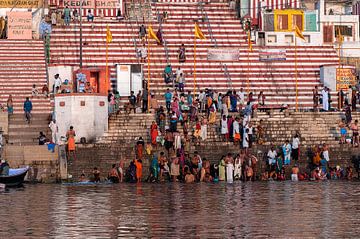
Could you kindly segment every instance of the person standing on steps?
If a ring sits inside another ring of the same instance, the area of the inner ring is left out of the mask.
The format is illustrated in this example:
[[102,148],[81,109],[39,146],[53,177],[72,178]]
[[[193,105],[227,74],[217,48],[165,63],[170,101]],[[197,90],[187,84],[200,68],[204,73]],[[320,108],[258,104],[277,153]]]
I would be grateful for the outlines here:
[[68,6],[66,6],[63,12],[65,25],[68,26],[70,25],[71,16],[70,15],[70,8],[69,10]]
[[51,131],[52,139],[52,143],[57,144],[57,137],[58,127],[56,123],[56,120],[55,119],[51,121],[49,125],[49,127]]
[[12,115],[13,113],[13,102],[12,95],[9,95],[7,102],[7,110],[9,115]]
[[324,87],[322,91],[321,90],[322,98],[323,110],[326,111],[330,110],[329,109],[329,97],[327,87]]
[[168,114],[170,113],[170,109],[172,96],[172,93],[171,93],[169,88],[168,88],[164,96],[165,98],[166,103],[166,107]]
[[186,54],[185,56],[186,50],[184,44],[182,44],[178,51],[178,57],[179,63],[184,63],[186,60]]
[[70,155],[71,153],[73,154],[73,158],[76,159],[75,152],[75,138],[76,134],[73,127],[74,126],[70,126],[70,127],[66,134],[68,151],[68,159],[70,159]]
[[31,121],[31,112],[33,108],[32,103],[29,99],[29,97],[26,97],[26,99],[24,103],[24,107],[23,105],[26,121],[26,123],[27,121],[29,125]]
[[294,137],[293,136],[292,145],[292,146],[291,154],[293,161],[294,159],[296,164],[299,158],[299,150],[300,142],[298,134],[296,133]]

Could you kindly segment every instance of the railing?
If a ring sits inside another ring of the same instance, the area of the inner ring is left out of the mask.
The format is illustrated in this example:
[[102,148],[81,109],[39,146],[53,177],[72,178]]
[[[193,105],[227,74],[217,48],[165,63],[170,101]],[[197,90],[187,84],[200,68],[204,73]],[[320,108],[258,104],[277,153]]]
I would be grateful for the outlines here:
[[50,63],[50,34],[46,33],[44,35],[44,48],[45,58],[46,78],[48,84],[49,82],[49,77],[48,66]]
[[165,55],[167,64],[171,63],[170,62],[169,57],[169,52],[167,44],[167,42],[164,37],[164,35],[162,29],[162,19],[164,18],[160,17],[159,18],[159,14],[160,14],[157,8],[157,5],[155,1],[154,5],[155,7],[155,11],[157,15],[156,18],[159,24],[159,27],[161,34],[163,42],[164,49],[165,51]]
[[[217,42],[213,35],[213,34],[210,22],[207,14],[204,8],[204,2],[202,1],[201,0],[198,4],[199,7],[203,16],[204,21],[206,22],[211,41],[213,43],[215,48],[217,48]],[[232,89],[232,81],[226,64],[224,64],[220,63],[221,69],[223,70],[225,78],[227,79],[227,86],[228,84],[229,89]]]

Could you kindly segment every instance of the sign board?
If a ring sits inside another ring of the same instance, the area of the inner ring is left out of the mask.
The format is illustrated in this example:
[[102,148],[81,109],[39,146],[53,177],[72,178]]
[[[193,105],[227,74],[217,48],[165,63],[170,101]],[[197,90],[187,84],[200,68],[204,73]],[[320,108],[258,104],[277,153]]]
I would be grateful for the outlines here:
[[355,70],[350,68],[337,68],[336,71],[336,90],[338,91],[342,89],[342,90],[346,91],[348,90],[350,85],[354,86],[356,83]]
[[80,4],[82,4],[82,8],[87,9],[92,9],[96,8],[103,9],[114,9],[119,7],[117,6],[122,6],[122,0],[118,1],[119,0],[64,0],[64,7],[68,6],[70,9],[73,8],[80,8]]
[[0,8],[37,8],[42,6],[42,0],[0,0]]
[[8,39],[32,39],[32,13],[30,12],[7,12],[8,22]]
[[285,61],[286,59],[286,50],[280,49],[260,49],[259,52],[259,61]]
[[207,50],[207,59],[210,61],[238,61],[239,59],[239,49],[228,49],[224,48],[224,49],[215,48],[211,48]]
[[128,96],[130,95],[131,87],[131,65],[118,65],[116,66],[117,78],[117,90],[121,96]]

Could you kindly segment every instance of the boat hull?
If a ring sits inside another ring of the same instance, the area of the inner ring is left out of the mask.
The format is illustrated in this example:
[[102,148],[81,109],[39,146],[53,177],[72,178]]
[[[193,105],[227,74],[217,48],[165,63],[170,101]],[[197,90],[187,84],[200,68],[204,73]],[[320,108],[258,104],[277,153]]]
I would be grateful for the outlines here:
[[18,172],[13,174],[11,174],[8,176],[0,176],[0,184],[5,184],[7,188],[8,187],[17,187],[23,184],[24,180],[25,177],[27,173],[29,168],[27,167],[28,168],[19,169],[15,169],[20,172]]

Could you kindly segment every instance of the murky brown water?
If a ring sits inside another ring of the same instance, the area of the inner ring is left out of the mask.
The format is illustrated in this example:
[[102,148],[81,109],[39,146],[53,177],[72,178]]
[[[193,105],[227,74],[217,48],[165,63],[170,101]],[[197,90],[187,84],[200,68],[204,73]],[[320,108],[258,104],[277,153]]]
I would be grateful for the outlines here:
[[153,237],[158,238],[237,238],[241,237],[252,238],[272,237],[277,238],[358,238],[360,230],[360,182],[347,182],[333,181],[331,182],[265,182],[225,184],[144,184],[140,185],[130,184],[87,186],[41,185],[27,185],[21,189],[14,189],[0,194],[0,238],[46,237],[51,238],[114,238],[118,237],[133,238]]

